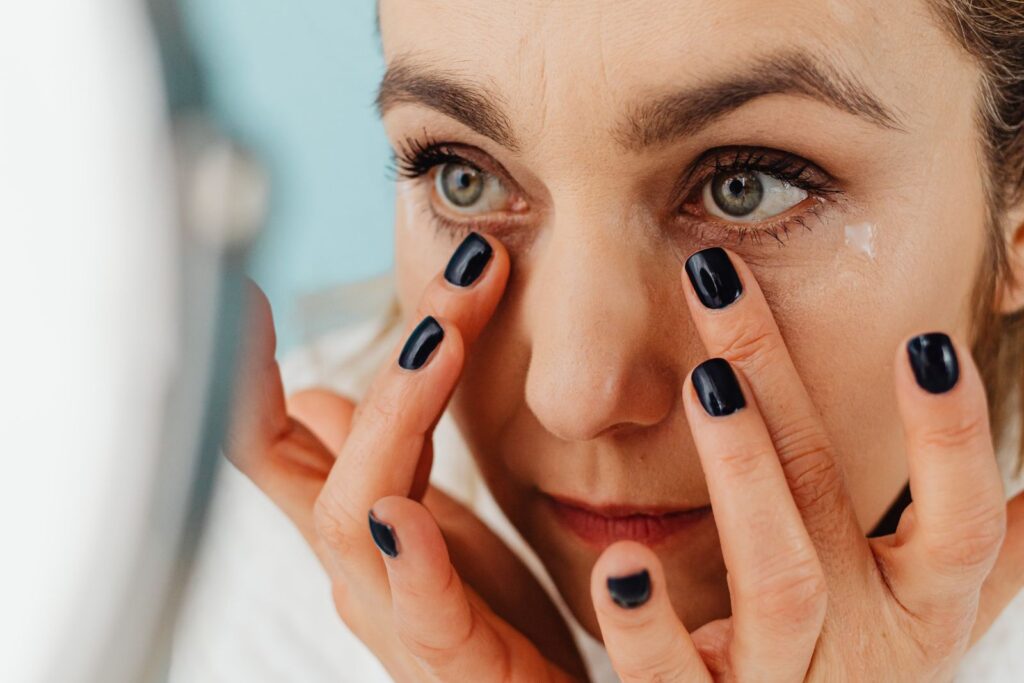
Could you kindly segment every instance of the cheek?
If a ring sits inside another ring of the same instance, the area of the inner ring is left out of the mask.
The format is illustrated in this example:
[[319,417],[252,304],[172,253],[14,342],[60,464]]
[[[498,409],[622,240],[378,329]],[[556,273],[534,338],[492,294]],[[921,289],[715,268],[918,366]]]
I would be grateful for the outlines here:
[[870,526],[906,480],[906,469],[893,383],[893,360],[901,340],[914,333],[941,330],[965,337],[968,331],[971,293],[985,243],[982,204],[968,201],[913,205],[903,202],[874,204],[871,212],[847,212],[820,227],[830,232],[834,248],[830,257],[814,264],[776,267],[754,263],[750,264],[769,302],[799,372],[825,422],[843,463],[861,522]]

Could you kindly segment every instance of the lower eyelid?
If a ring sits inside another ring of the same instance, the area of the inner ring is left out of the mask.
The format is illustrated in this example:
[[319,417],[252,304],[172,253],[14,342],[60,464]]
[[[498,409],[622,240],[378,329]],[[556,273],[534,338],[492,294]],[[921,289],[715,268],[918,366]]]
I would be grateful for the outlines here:
[[805,200],[780,216],[773,217],[759,222],[730,222],[713,217],[681,215],[682,220],[696,224],[701,243],[716,244],[749,241],[754,244],[783,246],[789,239],[798,237],[805,232],[811,232],[823,219],[821,213],[828,208],[827,199],[811,194]]

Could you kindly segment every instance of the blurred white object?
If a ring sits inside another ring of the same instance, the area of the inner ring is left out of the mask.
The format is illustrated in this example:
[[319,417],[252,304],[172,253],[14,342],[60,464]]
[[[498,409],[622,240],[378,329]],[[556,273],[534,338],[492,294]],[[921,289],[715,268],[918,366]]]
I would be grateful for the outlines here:
[[3,556],[0,583],[0,681],[135,681],[162,680],[167,638],[210,485],[217,432],[223,419],[224,381],[212,380],[230,371],[230,335],[238,314],[242,255],[262,215],[263,183],[253,166],[194,112],[184,115],[190,98],[166,96],[156,38],[146,4],[124,0],[52,1],[0,3],[0,289],[3,298],[0,352],[0,432],[4,450],[1,486]]

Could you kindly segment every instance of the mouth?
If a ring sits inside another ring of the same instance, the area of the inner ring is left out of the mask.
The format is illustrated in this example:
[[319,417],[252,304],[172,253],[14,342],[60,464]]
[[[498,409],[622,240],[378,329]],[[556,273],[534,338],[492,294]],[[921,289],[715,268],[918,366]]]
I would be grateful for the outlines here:
[[697,508],[675,508],[663,506],[641,506],[617,503],[600,505],[590,504],[579,500],[542,492],[545,501],[562,524],[589,545],[602,548],[618,540],[634,540],[650,546],[665,541],[671,536],[691,528],[710,517],[711,509],[710,505]]

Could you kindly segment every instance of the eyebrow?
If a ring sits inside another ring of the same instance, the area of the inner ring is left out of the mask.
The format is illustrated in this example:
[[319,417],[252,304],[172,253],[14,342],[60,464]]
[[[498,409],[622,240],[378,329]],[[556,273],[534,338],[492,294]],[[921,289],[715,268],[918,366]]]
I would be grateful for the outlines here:
[[501,106],[504,101],[497,92],[479,83],[472,82],[455,73],[434,69],[417,61],[413,55],[402,55],[393,60],[389,66],[378,88],[375,103],[379,116],[383,117],[391,108],[404,103],[416,103],[426,106],[461,122],[471,129],[514,151],[519,150],[519,143],[513,132],[513,126]]
[[757,98],[777,94],[799,95],[820,101],[886,129],[904,130],[896,115],[855,78],[824,61],[801,51],[772,54],[744,67],[741,73],[671,93],[633,107],[616,133],[616,139],[627,149],[638,150],[677,138],[694,134],[714,121]]
[[[681,137],[693,135],[710,124],[755,99],[774,94],[793,94],[820,101],[886,129],[903,130],[897,116],[853,76],[820,59],[800,50],[772,54],[747,65],[741,72],[686,88],[642,102],[631,107],[623,121],[613,132],[616,141],[625,149],[637,151]],[[409,53],[392,60],[380,84],[375,102],[380,117],[399,104],[415,103],[428,107],[459,121],[471,129],[513,151],[521,148],[511,123],[502,106],[504,99],[493,89],[452,72],[433,68]]]

